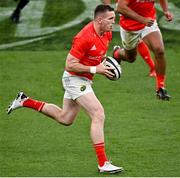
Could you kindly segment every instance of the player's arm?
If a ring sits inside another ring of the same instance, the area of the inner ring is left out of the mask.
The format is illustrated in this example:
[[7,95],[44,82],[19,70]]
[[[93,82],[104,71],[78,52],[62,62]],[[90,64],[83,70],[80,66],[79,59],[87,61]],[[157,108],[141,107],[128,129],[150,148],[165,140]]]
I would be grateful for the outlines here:
[[168,21],[172,21],[173,19],[173,15],[168,9],[168,1],[166,0],[159,0],[160,5],[167,20]]
[[129,2],[127,1],[129,0],[118,0],[117,9],[116,11],[119,13],[123,14],[123,15],[128,17],[134,20],[146,25],[147,26],[152,26],[154,22],[154,19],[150,18],[146,18],[140,15],[128,7]]
[[69,53],[66,60],[66,65],[65,67],[66,71],[71,72],[75,72],[79,73],[90,72],[90,67],[88,66],[86,66],[82,64],[79,62],[80,60]]
[[94,66],[87,66],[80,63],[80,60],[69,53],[66,60],[66,65],[65,67],[66,71],[70,72],[83,73],[93,73],[93,74],[97,73],[106,75],[110,77],[114,76],[114,74],[109,71],[109,70],[113,69],[111,68],[106,66],[102,63],[98,64],[100,65]]

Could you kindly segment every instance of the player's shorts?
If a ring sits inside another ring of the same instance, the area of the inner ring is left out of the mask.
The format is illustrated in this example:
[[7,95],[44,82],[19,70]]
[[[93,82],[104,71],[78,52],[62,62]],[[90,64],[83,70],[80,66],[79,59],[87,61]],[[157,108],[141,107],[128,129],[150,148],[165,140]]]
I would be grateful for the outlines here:
[[74,75],[72,75],[66,71],[65,71],[62,78],[62,81],[64,89],[65,89],[64,98],[68,99],[72,99],[75,100],[79,97],[91,92],[93,92],[94,94],[94,92],[92,88],[92,81],[88,79],[85,77],[81,77]]
[[124,30],[121,26],[120,29],[120,33],[123,47],[128,50],[130,50],[136,48],[137,45],[140,39],[142,39],[149,34],[156,31],[160,31],[160,30],[156,21],[155,21],[153,25],[150,27],[147,26],[142,29],[143,30],[133,31],[128,31]]

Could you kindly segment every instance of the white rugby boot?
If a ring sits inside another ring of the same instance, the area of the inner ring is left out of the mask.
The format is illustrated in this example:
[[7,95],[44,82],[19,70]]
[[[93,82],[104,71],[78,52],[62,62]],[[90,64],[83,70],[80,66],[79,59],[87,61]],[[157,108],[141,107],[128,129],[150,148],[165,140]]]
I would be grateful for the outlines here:
[[19,92],[16,97],[13,101],[9,106],[7,110],[7,114],[10,114],[12,111],[21,107],[23,107],[23,102],[29,98],[29,97],[26,96],[23,92]]
[[106,161],[103,166],[100,166],[98,165],[99,172],[104,173],[115,173],[122,172],[123,171],[123,167],[118,167],[113,165],[108,161]]

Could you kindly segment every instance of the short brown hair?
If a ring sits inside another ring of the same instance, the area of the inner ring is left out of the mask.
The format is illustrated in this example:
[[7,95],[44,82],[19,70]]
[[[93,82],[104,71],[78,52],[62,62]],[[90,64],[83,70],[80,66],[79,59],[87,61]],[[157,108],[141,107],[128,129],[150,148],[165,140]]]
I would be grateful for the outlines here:
[[108,5],[101,4],[97,6],[94,11],[94,17],[95,19],[97,15],[101,13],[103,13],[107,11],[114,11],[114,7],[113,9],[112,7]]

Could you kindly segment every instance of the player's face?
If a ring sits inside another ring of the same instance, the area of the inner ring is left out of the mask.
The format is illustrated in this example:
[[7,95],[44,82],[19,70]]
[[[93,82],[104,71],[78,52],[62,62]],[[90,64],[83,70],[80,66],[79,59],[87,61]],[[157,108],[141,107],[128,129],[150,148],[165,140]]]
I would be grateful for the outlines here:
[[102,17],[101,24],[101,30],[105,32],[110,31],[112,31],[113,24],[115,23],[115,15],[114,11],[107,11],[107,13],[106,11]]

